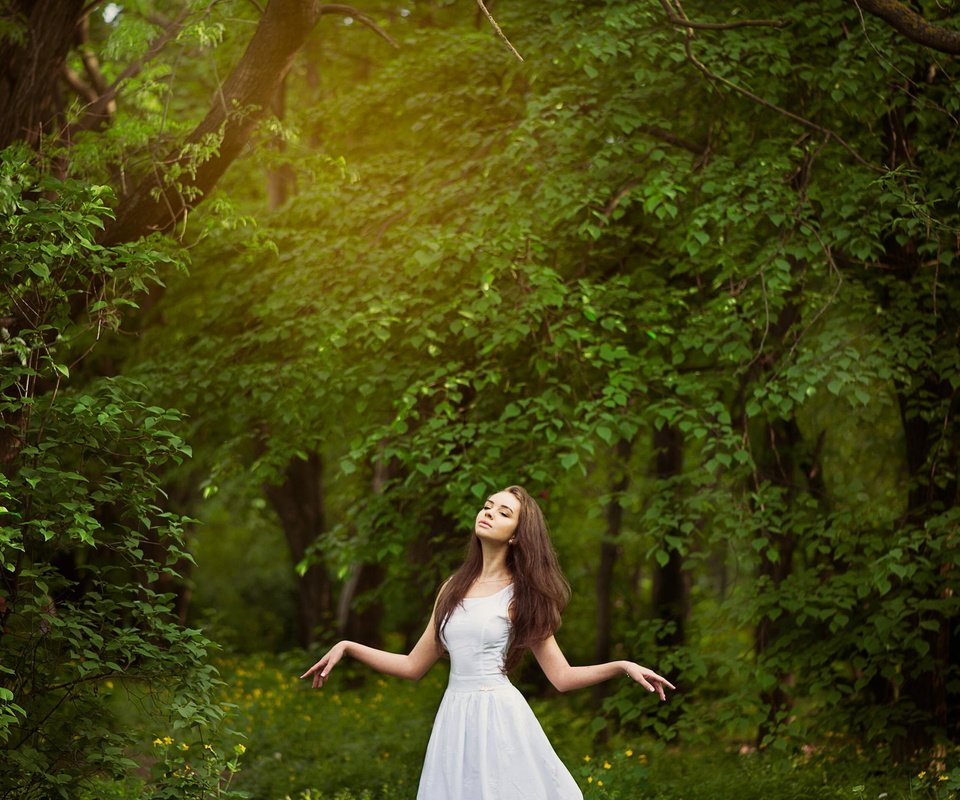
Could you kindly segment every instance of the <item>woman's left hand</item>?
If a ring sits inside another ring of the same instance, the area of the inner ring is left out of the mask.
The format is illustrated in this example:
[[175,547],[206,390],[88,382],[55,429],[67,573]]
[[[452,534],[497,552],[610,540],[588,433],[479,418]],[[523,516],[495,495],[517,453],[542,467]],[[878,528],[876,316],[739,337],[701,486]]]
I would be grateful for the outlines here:
[[666,700],[665,687],[675,690],[675,686],[666,679],[655,672],[647,668],[633,662],[626,662],[624,669],[631,678],[642,685],[650,691],[658,694],[661,700]]

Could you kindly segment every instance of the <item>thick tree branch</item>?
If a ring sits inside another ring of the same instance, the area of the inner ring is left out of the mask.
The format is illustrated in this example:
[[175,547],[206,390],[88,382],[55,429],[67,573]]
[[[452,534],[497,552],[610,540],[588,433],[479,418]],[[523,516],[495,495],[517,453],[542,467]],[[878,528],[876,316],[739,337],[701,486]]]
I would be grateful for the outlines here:
[[960,31],[941,27],[928,22],[924,17],[898,0],[848,0],[855,6],[881,19],[909,39],[924,46],[949,54],[960,54]]
[[167,231],[184,220],[187,214],[204,199],[245,146],[260,119],[269,112],[273,98],[299,51],[323,14],[349,14],[396,47],[395,42],[365,15],[350,6],[321,4],[315,0],[270,0],[243,56],[217,93],[206,116],[188,137],[183,147],[172,153],[150,174],[146,175],[118,204],[117,219],[102,233],[102,243],[111,244],[132,240],[155,231]]

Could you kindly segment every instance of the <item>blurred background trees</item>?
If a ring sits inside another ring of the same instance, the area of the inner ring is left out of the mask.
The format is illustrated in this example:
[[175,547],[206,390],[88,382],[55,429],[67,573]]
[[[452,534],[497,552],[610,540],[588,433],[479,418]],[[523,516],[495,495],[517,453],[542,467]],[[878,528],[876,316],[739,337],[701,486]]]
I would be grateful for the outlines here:
[[[31,791],[129,764],[81,756],[67,764],[53,755],[77,718],[104,704],[100,683],[166,670],[171,685],[207,668],[199,633],[238,651],[283,650],[347,637],[400,646],[420,635],[436,587],[460,559],[477,505],[487,493],[519,481],[541,498],[574,593],[560,639],[572,662],[630,655],[675,677],[682,690],[663,708],[619,684],[594,693],[596,733],[637,728],[680,743],[722,737],[792,750],[830,735],[889,749],[896,759],[941,757],[958,737],[958,320],[957,94],[950,34],[957,21],[938,6],[838,2],[715,7],[664,2],[512,3],[493,9],[524,63],[498,42],[479,9],[459,3],[321,7],[310,3],[75,4],[58,15],[44,4],[8,5],[4,21],[4,284],[2,691],[10,785]],[[193,695],[182,725],[215,723],[214,701]],[[23,83],[27,53],[46,68],[42,90]],[[532,692],[547,690],[534,665],[519,676]],[[85,746],[89,754],[114,735],[108,723]]]

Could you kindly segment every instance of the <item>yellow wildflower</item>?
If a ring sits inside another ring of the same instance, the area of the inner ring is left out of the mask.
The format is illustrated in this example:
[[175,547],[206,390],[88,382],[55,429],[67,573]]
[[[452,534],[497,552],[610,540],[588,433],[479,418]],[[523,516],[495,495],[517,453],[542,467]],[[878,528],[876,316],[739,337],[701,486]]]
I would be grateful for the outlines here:
[[214,748],[208,743],[203,745],[204,749],[211,751],[213,751]]
[[950,780],[948,779],[950,778],[946,775],[942,775],[938,776],[938,781],[942,782]]
[[925,777],[926,773],[926,771],[922,771],[918,773],[917,778],[921,779]]
[[155,738],[152,743],[154,745],[158,745],[156,746],[162,745],[164,744],[163,740],[159,738]]
[[592,783],[593,781],[593,776],[588,776],[588,783]]
[[603,766],[604,769],[611,769],[613,765],[609,762],[605,760]]
[[168,745],[172,744],[175,741],[169,736],[164,736],[162,742],[163,744]]
[[598,786],[603,786],[604,784],[603,780],[598,780]]
[[625,752],[625,754],[628,758],[633,756],[633,750],[631,749],[627,749]]
[[593,758],[589,755],[585,755],[583,759],[586,762],[590,762],[592,759]]
[[238,743],[238,744],[234,746],[234,751],[237,755],[241,755],[245,753],[247,748],[242,743]]
[[641,753],[638,757],[638,761],[643,764],[647,764],[648,758],[646,754]]
[[182,751],[186,751],[190,749],[190,745],[186,743],[181,743],[180,748]]

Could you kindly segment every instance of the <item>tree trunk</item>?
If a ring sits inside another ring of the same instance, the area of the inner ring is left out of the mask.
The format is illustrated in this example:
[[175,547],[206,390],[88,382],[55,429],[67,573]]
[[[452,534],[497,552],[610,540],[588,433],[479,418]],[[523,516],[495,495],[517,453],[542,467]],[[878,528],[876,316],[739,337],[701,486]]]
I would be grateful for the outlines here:
[[[184,147],[168,155],[164,163],[171,165],[164,170],[149,171],[135,188],[121,199],[115,222],[108,226],[101,238],[102,245],[134,240],[153,231],[167,231],[185,220],[188,214],[211,191],[227,168],[241,152],[259,121],[269,110],[294,59],[324,11],[324,6],[314,0],[270,0],[245,53],[216,95],[206,116],[188,137]],[[198,156],[194,148],[205,151],[215,144],[209,155]],[[176,182],[169,179],[171,174],[177,174]]]
[[[267,166],[266,179],[267,207],[271,210],[276,210],[285,204],[289,197],[296,193],[296,176],[294,170],[287,164]],[[286,94],[287,83],[285,79],[279,84],[271,106],[272,112],[277,119],[281,120],[285,117]],[[279,153],[284,152],[286,148],[285,143],[281,137],[277,136],[270,146]]]
[[[909,488],[907,509],[901,524],[911,527],[923,527],[927,520],[955,507],[958,503],[957,464],[960,459],[960,443],[950,433],[960,412],[960,396],[946,381],[930,375],[916,387],[911,398],[899,391],[898,401],[904,433]],[[934,743],[934,729],[945,733],[951,725],[950,713],[951,699],[956,703],[960,692],[949,690],[947,681],[958,636],[956,621],[938,613],[925,612],[924,616],[937,621],[937,629],[924,632],[933,660],[933,669],[919,674],[908,674],[899,689],[899,699],[910,701],[923,717],[907,726],[906,731],[894,741],[894,759],[904,761],[919,753],[930,750]],[[934,397],[941,404],[945,418],[932,422],[914,406],[929,403]],[[943,564],[940,598],[949,596],[953,593],[947,573],[953,570],[951,565]],[[953,477],[939,481],[933,479],[938,460]],[[916,558],[942,559],[927,543]]]
[[[594,655],[596,664],[609,661],[611,655],[612,603],[613,577],[619,550],[618,540],[621,533],[623,514],[622,497],[629,484],[629,461],[633,446],[629,440],[620,440],[615,447],[612,472],[613,476],[610,499],[606,509],[606,532],[600,546],[600,564],[596,579],[597,610],[596,614],[597,636]],[[594,702],[597,706],[608,692],[609,683],[595,684],[592,694]]]
[[[784,420],[771,420],[765,427],[764,447],[757,461],[758,478],[761,483],[768,482],[783,489],[785,493],[784,506],[790,506],[798,484],[796,478],[796,455],[802,436],[794,418]],[[796,540],[792,532],[776,532],[767,530],[763,534],[770,544],[761,552],[758,576],[762,579],[767,579],[775,591],[791,573]],[[772,688],[761,690],[761,700],[767,708],[767,721],[759,726],[757,734],[757,745],[762,744],[769,733],[775,729],[781,716],[792,707],[792,700],[784,687],[787,675],[777,671],[775,684]],[[754,650],[759,661],[780,635],[781,624],[765,614],[757,623],[754,636]]]
[[[314,451],[306,460],[295,458],[287,465],[283,485],[265,485],[264,491],[278,515],[294,562],[298,563],[325,528],[322,457]],[[297,581],[298,642],[305,648],[317,640],[317,630],[333,622],[332,584],[322,559],[310,567]]]
[[[381,626],[384,612],[383,603],[379,600],[368,602],[365,608],[359,610],[355,604],[356,597],[375,590],[381,586],[386,575],[386,569],[379,563],[354,564],[347,580],[342,588],[338,608],[338,628],[342,638],[360,642],[375,647],[381,647],[383,641]],[[386,484],[396,473],[395,466],[379,459],[374,463],[371,484],[372,491],[378,495],[382,494]]]
[[[654,566],[652,597],[653,616],[666,624],[659,637],[659,642],[669,648],[684,644],[689,605],[688,575],[684,569],[683,554],[674,548],[670,548],[668,562],[662,565],[658,563]],[[654,429],[653,438],[654,460],[654,474],[658,481],[668,481],[679,476],[682,471],[683,449],[683,436],[675,426],[665,425],[659,430]],[[674,531],[676,537],[683,534],[679,531]]]
[[75,43],[82,10],[86,4],[83,0],[13,0],[4,16],[9,20],[25,22],[23,40],[7,34],[0,38],[0,149],[22,140],[34,149],[39,147],[42,136],[58,131],[63,126],[62,105],[59,88],[68,54]]

